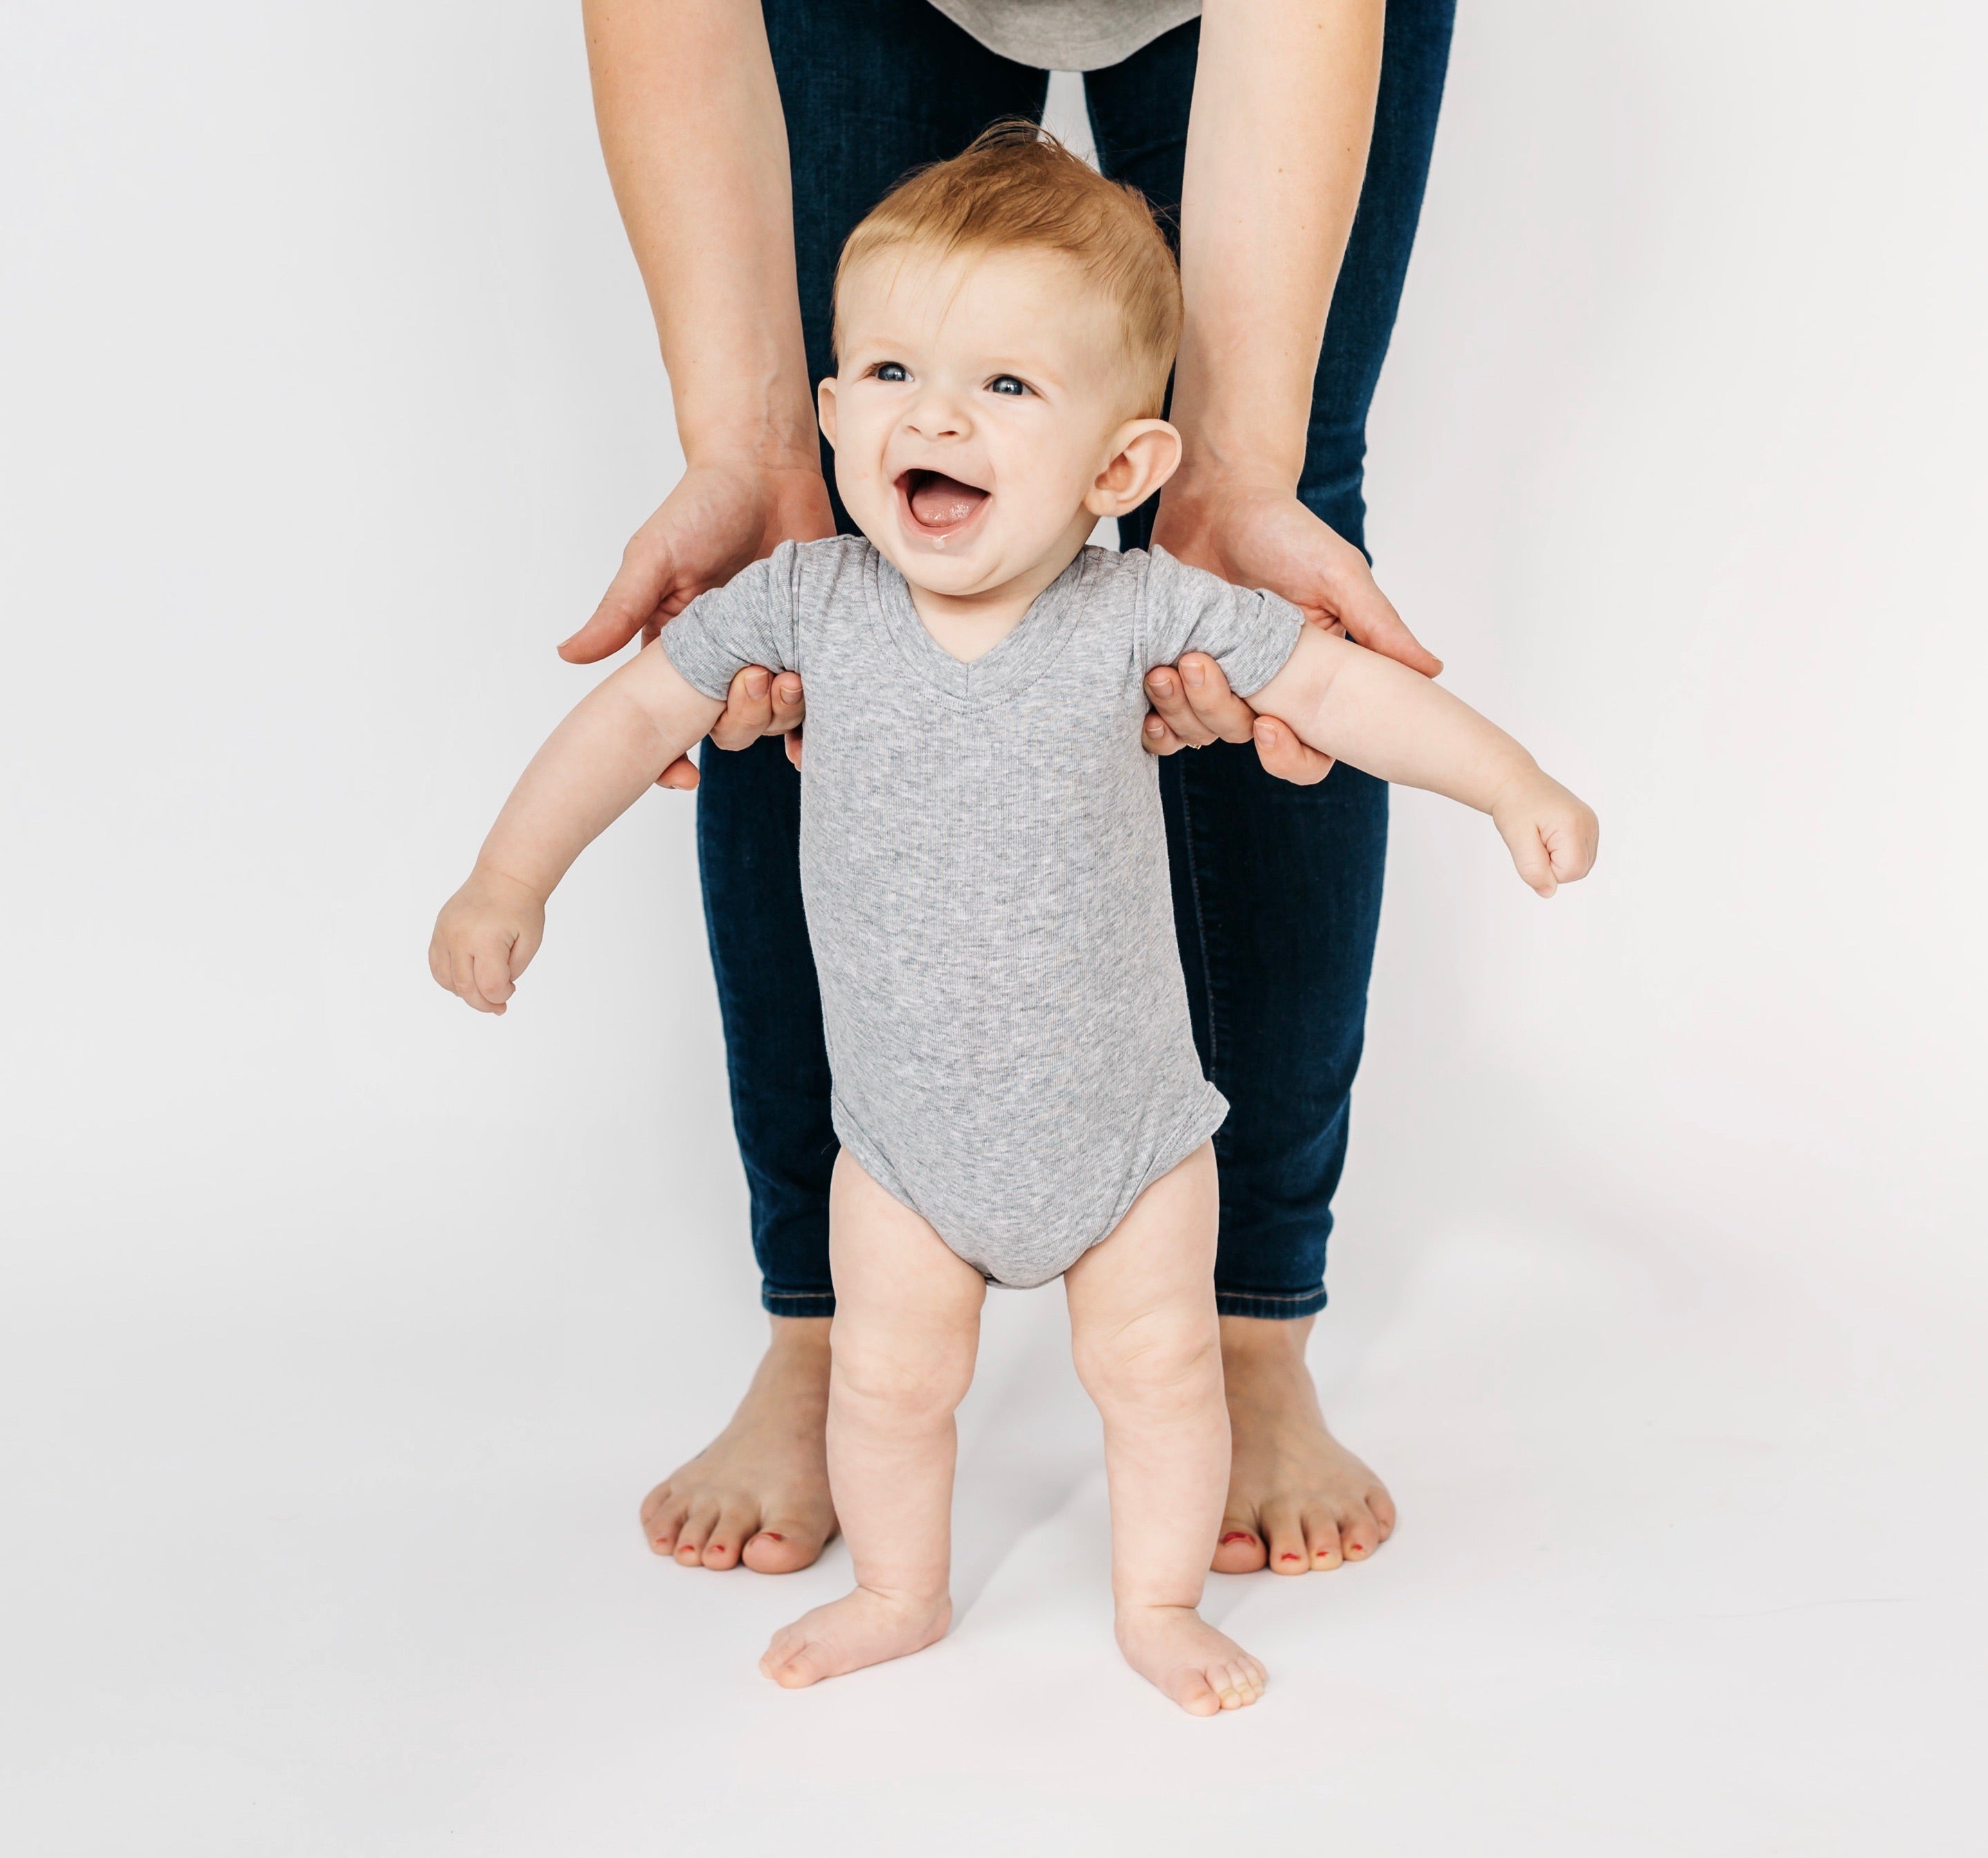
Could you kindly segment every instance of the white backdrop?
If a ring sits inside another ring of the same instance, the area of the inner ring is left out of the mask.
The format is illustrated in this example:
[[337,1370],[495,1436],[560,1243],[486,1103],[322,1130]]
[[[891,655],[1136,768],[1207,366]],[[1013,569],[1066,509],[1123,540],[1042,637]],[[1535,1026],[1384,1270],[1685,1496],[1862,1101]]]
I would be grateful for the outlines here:
[[5,1375],[1,1836],[37,1856],[648,1852],[729,1833],[819,1849],[1205,1850],[1214,1836],[1266,1834],[1432,1853],[1859,1853],[1969,1844],[1983,1622],[1981,834],[1983,161],[1980,79],[1988,29],[1966,4],[1540,0],[1465,7],[1415,262],[1372,441],[1371,535],[1384,585],[1482,705],[1598,806],[1604,857],[1594,878],[1547,908],[1512,878],[1482,821],[1400,797],[1354,1153],[1314,1361],[1342,1429],[1401,1501],[1402,1528],[1371,1565],[1330,1576],[1216,1581],[1210,1603],[1272,1665],[1276,1687],[1247,1719],[1178,1721],[1117,1666],[1108,1643],[1095,1436],[1061,1353],[1060,1299],[997,1299],[981,1385],[964,1417],[961,1589],[955,1636],[935,1653],[797,1697],[770,1691],[751,1662],[773,1624],[836,1589],[837,1552],[777,1582],[651,1563],[633,1527],[636,1500],[722,1422],[760,1335],[695,885],[689,807],[654,796],[588,857],[563,893],[520,1005],[501,1024],[474,1019],[428,981],[427,926],[523,756],[588,681],[553,658],[678,465],[654,341],[593,142],[577,19],[565,7],[358,0],[330,9],[15,0],[0,49],[4,367]]

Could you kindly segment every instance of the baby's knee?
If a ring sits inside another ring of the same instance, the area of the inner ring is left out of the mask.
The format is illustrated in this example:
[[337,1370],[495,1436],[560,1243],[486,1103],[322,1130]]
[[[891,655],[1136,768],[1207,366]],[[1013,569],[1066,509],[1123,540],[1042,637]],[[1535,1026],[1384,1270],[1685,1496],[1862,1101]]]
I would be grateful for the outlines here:
[[1100,1405],[1117,1402],[1148,1405],[1199,1401],[1220,1391],[1221,1374],[1219,1328],[1211,1319],[1161,1311],[1107,1330],[1077,1334],[1073,1339],[1074,1359],[1080,1380]]
[[972,1381],[972,1353],[971,1347],[947,1348],[923,1345],[894,1349],[887,1345],[846,1345],[838,1342],[834,1351],[833,1396],[847,1413],[876,1423],[911,1425],[935,1422],[949,1416],[963,1398]]

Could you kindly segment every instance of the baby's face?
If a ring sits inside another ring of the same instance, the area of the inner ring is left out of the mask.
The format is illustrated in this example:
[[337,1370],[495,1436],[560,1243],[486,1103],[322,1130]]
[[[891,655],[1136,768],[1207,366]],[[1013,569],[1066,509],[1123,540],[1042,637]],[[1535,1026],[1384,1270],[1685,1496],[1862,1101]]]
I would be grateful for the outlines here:
[[1158,428],[1177,448],[1170,428],[1138,419],[1112,309],[1070,262],[1047,252],[1002,251],[939,259],[891,250],[859,264],[844,277],[839,303],[839,374],[820,388],[823,429],[834,448],[837,485],[855,523],[913,585],[936,594],[969,599],[1027,580],[1046,562],[1060,572],[1100,516],[1120,514],[1128,484],[1141,499],[1156,485],[1111,473],[1130,428]]

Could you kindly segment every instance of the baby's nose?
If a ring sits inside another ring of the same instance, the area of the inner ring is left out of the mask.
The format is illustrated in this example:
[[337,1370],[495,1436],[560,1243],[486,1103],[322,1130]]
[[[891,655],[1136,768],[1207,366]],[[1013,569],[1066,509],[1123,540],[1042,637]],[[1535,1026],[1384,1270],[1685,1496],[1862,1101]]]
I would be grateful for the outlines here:
[[911,431],[926,440],[965,438],[971,428],[964,408],[952,396],[934,394],[921,399],[911,410],[906,423]]

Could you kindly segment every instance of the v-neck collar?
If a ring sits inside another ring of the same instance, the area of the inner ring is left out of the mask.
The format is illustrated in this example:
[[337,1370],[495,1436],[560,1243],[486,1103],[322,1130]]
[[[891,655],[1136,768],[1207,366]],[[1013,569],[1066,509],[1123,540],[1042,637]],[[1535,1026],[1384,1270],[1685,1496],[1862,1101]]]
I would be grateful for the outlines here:
[[988,651],[969,662],[955,658],[937,642],[918,614],[908,585],[896,567],[873,547],[867,582],[872,611],[912,670],[942,694],[963,706],[972,707],[1007,697],[1034,679],[1063,648],[1082,609],[1081,585],[1090,569],[1090,549],[1082,549],[1064,572],[1035,599],[1015,628]]

